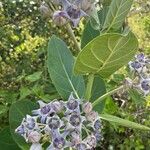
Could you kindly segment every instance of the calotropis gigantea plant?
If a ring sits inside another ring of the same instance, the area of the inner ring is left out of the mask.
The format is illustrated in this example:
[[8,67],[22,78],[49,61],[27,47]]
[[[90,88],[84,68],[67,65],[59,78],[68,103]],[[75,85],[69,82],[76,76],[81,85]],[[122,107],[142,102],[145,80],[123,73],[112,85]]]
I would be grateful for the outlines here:
[[[10,125],[12,136],[21,149],[42,150],[42,149],[53,150],[61,150],[67,148],[81,150],[87,150],[95,148],[102,139],[102,124],[101,120],[105,120],[123,126],[140,130],[150,130],[150,128],[118,117],[107,114],[103,114],[104,104],[105,98],[118,91],[123,89],[127,90],[128,86],[123,85],[111,91],[106,92],[106,89],[104,79],[106,80],[119,69],[128,64],[133,68],[135,68],[135,66],[131,60],[136,54],[138,47],[138,41],[136,37],[128,27],[124,26],[126,17],[134,0],[112,0],[110,4],[108,1],[98,2],[91,0],[54,0],[52,1],[46,1],[42,3],[39,9],[45,15],[49,13],[55,24],[60,26],[66,28],[70,36],[75,43],[78,55],[75,57],[68,48],[64,41],[54,35],[50,39],[48,46],[48,56],[46,62],[51,79],[62,100],[58,100],[57,98],[46,103],[39,101],[40,108],[37,108],[37,104],[27,101],[20,101],[12,105],[10,111]],[[77,42],[76,37],[71,27],[75,30],[82,18],[86,18],[87,22],[84,29],[81,40],[81,44]],[[146,94],[142,94],[145,96],[149,94],[149,82],[144,84],[144,91],[146,88]],[[145,64],[149,65],[149,60],[147,56]],[[135,57],[143,57],[141,53]],[[13,117],[15,113],[17,117]]]

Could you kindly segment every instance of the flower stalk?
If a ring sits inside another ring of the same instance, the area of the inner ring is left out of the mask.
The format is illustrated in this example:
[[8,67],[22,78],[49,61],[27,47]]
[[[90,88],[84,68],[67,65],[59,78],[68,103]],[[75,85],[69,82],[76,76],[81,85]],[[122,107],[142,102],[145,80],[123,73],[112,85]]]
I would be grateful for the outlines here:
[[109,96],[117,92],[118,91],[119,91],[125,88],[125,86],[123,85],[113,90],[108,92],[102,96],[97,99],[92,103],[93,107],[97,105],[98,103],[102,101]]
[[81,49],[80,46],[77,40],[76,39],[75,35],[69,23],[66,25],[66,28],[74,43],[76,47],[77,51],[79,51],[80,53]]

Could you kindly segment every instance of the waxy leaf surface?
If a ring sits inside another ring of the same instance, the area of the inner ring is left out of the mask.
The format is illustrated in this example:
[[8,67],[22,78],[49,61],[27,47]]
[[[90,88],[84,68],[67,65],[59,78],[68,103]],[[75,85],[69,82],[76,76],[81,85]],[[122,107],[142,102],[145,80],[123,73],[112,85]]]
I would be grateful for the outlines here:
[[82,76],[77,76],[73,75],[73,71],[74,59],[72,54],[63,41],[55,36],[54,36],[50,39],[48,49],[48,62],[47,60],[48,69],[50,76],[51,79],[58,92],[62,98],[67,99],[68,99],[69,96],[71,92],[74,92],[74,94],[79,96],[81,98],[84,94],[85,87],[84,80]]
[[85,74],[90,73],[95,74],[99,74],[101,77],[106,78],[125,65],[132,59],[135,54],[138,47],[138,43],[137,39],[133,33],[131,32],[130,32],[126,35],[125,35],[114,33],[103,34],[103,35],[97,37],[84,47],[77,57],[74,69],[75,74]]

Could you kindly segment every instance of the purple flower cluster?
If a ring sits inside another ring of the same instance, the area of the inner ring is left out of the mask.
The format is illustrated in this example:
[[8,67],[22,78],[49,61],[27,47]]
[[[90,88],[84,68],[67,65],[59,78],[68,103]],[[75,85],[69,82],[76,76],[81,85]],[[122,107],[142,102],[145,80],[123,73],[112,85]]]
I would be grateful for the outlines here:
[[150,59],[149,57],[144,55],[144,53],[139,53],[141,54],[136,55],[134,61],[129,62],[129,67],[132,73],[132,80],[131,78],[127,79],[128,83],[135,88],[137,88],[140,92],[144,93],[145,96],[149,94],[150,94]]
[[25,138],[26,142],[32,143],[30,150],[34,150],[36,146],[37,150],[42,150],[42,143],[49,142],[50,144],[47,148],[47,150],[62,150],[69,147],[75,150],[91,150],[96,147],[97,143],[101,140],[101,127],[102,129],[101,121],[98,115],[98,113],[92,110],[92,104],[89,102],[85,102],[79,99],[75,99],[72,93],[67,101],[62,101],[54,100],[47,104],[41,101],[39,101],[40,108],[36,110],[33,110],[33,116],[27,115],[23,120],[21,124],[16,130],[17,133]]
[[70,1],[68,0],[59,0],[59,3],[61,7],[61,10],[56,11],[53,15],[53,19],[56,24],[61,26],[67,23],[68,21],[72,23],[73,25],[73,27],[76,27],[77,26],[79,22],[82,17],[89,16],[89,15],[93,9],[94,7],[94,1],[92,0],[73,0],[75,1],[71,0]]

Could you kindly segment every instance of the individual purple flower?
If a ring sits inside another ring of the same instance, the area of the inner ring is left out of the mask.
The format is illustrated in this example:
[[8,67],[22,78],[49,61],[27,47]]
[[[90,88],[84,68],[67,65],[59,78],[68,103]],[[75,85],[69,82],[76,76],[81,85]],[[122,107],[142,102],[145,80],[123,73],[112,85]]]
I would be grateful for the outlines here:
[[150,94],[150,78],[146,79],[141,79],[140,84],[139,86],[142,91],[144,94],[145,95],[146,95]]
[[101,129],[102,125],[100,119],[99,119],[95,121],[94,124],[94,129],[98,130]]
[[52,117],[48,119],[47,122],[49,128],[53,130],[57,129],[61,126],[61,122],[59,117]]
[[40,106],[40,108],[36,110],[33,110],[32,113],[34,115],[38,115],[39,119],[40,117],[41,123],[45,123],[46,119],[49,115],[54,113],[54,110],[51,109],[51,103],[49,103],[47,104],[41,101],[38,101],[38,102]]
[[15,131],[17,133],[21,135],[22,137],[24,135],[26,131],[25,132],[25,127],[22,123]]
[[75,1],[72,3],[67,0],[61,0],[62,5],[63,9],[62,12],[66,13],[65,14],[64,16],[72,22],[74,27],[75,27],[77,26],[79,22],[82,17],[87,16],[87,15],[78,5],[77,1]]
[[72,146],[71,145],[71,143],[66,140],[66,135],[67,137],[68,132],[65,132],[61,134],[60,133],[58,130],[51,130],[52,140],[52,141],[48,148],[46,149],[49,150],[56,150],[54,149],[59,150],[64,149],[64,148]]
[[137,71],[139,74],[141,72],[143,68],[143,64],[139,63],[141,62],[135,61],[133,62],[129,62],[129,66],[132,72],[133,71]]
[[141,62],[145,62],[145,57],[144,53],[139,53],[141,54],[137,54],[135,57],[137,61]]

